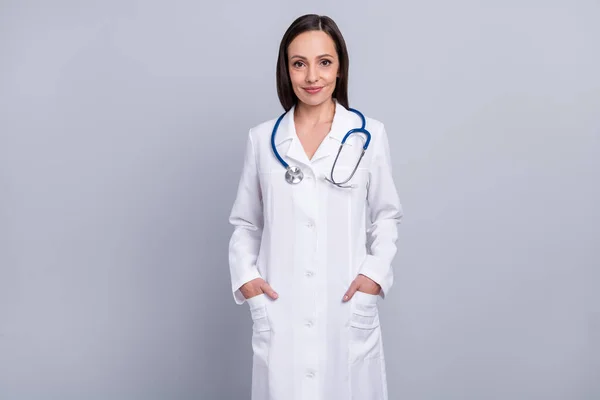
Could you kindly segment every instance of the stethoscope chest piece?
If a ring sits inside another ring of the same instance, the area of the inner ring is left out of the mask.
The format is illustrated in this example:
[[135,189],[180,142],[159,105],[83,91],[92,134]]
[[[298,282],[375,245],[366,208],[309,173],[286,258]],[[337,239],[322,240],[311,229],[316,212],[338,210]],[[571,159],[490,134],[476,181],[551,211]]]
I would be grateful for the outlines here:
[[286,169],[285,178],[288,184],[297,184],[301,182],[303,178],[303,173],[302,171],[299,167],[295,166],[290,166]]

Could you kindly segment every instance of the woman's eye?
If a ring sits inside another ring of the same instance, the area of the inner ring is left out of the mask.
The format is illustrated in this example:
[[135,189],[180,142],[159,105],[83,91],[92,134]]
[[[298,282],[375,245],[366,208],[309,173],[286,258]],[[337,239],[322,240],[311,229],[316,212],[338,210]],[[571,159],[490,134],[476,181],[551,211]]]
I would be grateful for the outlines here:
[[322,60],[322,64],[326,66],[330,65],[333,63],[329,60]]
[[300,68],[303,64],[302,62],[298,61],[297,61],[293,63],[293,66],[297,68]]

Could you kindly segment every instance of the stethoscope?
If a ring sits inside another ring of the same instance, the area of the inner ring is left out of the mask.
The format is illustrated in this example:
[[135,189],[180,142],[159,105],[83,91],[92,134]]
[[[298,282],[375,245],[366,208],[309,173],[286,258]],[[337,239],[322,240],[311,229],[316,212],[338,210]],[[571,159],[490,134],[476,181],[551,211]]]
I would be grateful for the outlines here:
[[[362,126],[359,128],[354,128],[347,132],[342,141],[332,167],[329,179],[325,177],[326,180],[338,187],[343,188],[351,188],[355,186],[351,185],[346,185],[353,177],[369,145],[371,139],[371,135],[369,131],[365,129],[366,123],[364,115],[356,109],[349,108],[349,110],[355,113],[361,118]],[[350,176],[345,180],[341,182],[336,182],[333,176],[336,163],[348,137],[355,133],[361,133],[365,134],[367,139],[364,144],[362,152]],[[271,145],[274,154],[286,170],[285,179],[289,184],[299,184],[303,179],[304,175],[301,169],[297,166],[291,166],[285,162],[278,152],[275,145],[275,136],[281,121],[287,112],[284,112],[277,120],[274,126],[271,137]]]

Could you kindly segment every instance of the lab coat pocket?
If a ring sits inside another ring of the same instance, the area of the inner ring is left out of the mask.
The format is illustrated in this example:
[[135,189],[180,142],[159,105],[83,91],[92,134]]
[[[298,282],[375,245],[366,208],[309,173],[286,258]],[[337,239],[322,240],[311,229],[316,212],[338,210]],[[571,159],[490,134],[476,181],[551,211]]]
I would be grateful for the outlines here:
[[371,358],[376,358],[381,356],[381,332],[379,326],[379,317],[377,303],[379,296],[357,291],[354,295],[351,302],[350,331],[349,345],[350,347],[350,363],[354,363],[363,360]]
[[[352,188],[340,188],[340,193],[351,194],[357,194],[366,191],[368,183],[368,171],[366,168],[360,167],[353,174],[353,166],[340,166],[339,164],[334,168],[333,178],[338,183],[344,182],[349,178],[351,179],[343,185],[348,185]],[[330,171],[325,176],[330,179]],[[352,178],[349,177],[352,175]]]
[[288,184],[285,178],[285,168],[278,168],[271,171],[264,171],[260,173],[261,184],[263,187],[264,204],[263,208],[265,225],[274,230],[272,233],[276,235],[280,234],[279,230],[286,225],[288,219],[290,214],[290,209],[294,208],[294,194],[303,189],[303,182],[297,185]]
[[351,300],[350,334],[349,341],[349,367],[351,392],[353,400],[387,400],[387,390],[378,310],[377,303],[379,296],[360,292],[356,292]]
[[[327,193],[327,208],[330,214],[329,218],[337,223],[340,231],[350,231],[354,232],[364,228],[365,223],[364,218],[366,206],[367,189],[368,181],[368,170],[359,168],[351,179],[343,185],[351,187],[338,187],[326,181]],[[340,167],[336,166],[334,178],[338,183],[348,179],[352,172],[352,168]]]
[[249,306],[253,323],[252,336],[252,345],[254,357],[254,364],[268,365],[268,359],[271,335],[271,326],[268,315],[266,294],[263,293],[245,300],[249,303]]

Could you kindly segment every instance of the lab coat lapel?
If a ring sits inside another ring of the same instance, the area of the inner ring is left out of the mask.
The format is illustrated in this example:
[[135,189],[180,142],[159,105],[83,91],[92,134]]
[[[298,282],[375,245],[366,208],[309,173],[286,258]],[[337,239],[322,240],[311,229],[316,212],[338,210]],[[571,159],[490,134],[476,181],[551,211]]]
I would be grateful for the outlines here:
[[296,133],[294,121],[294,115],[295,105],[285,115],[281,123],[280,128],[276,135],[276,145],[279,146],[282,142],[289,141],[289,146],[285,152],[285,156],[296,163],[299,163],[305,165],[310,165],[310,162]]
[[331,128],[330,133],[326,136],[316,152],[313,156],[312,161],[314,163],[321,161],[331,156],[336,157],[338,150],[345,135],[351,128],[351,112],[345,108],[336,100],[336,106]]

